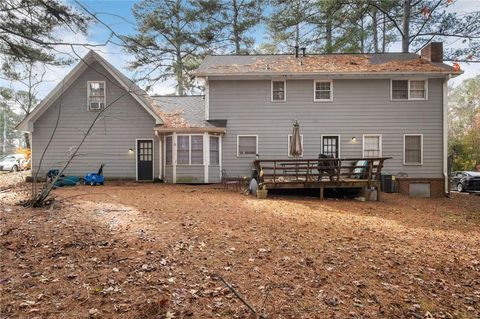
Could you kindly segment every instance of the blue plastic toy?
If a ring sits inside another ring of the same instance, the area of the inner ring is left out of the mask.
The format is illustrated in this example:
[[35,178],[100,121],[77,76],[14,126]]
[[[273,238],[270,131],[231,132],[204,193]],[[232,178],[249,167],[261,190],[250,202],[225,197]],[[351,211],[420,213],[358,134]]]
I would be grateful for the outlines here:
[[86,185],[88,184],[92,186],[100,185],[104,185],[105,178],[104,178],[103,174],[103,170],[104,164],[101,164],[100,168],[97,173],[88,173],[88,174],[84,176],[84,184]]

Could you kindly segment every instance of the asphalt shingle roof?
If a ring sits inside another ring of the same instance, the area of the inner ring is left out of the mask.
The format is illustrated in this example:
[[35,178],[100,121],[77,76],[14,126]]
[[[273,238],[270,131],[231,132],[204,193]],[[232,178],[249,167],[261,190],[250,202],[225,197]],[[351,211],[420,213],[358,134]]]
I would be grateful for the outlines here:
[[160,115],[164,122],[164,127],[175,128],[204,128],[217,127],[221,126],[221,123],[212,123],[205,120],[205,99],[203,95],[193,95],[191,96],[153,96],[150,98],[154,103],[158,114]]
[[325,73],[401,73],[405,72],[420,73],[455,73],[452,66],[442,63],[433,63],[421,58],[419,55],[412,53],[381,53],[379,54],[337,54],[311,55],[296,57],[292,55],[239,55],[207,56],[196,72],[196,76],[221,75],[254,75],[279,74],[288,73],[292,74]]

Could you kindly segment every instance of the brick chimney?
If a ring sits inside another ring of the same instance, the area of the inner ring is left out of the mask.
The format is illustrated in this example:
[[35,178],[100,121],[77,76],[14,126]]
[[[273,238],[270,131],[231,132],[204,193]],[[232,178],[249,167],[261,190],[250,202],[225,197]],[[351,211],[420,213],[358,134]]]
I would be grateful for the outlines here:
[[433,62],[443,62],[443,43],[441,42],[431,42],[426,46],[422,49],[420,54],[422,58],[428,61]]

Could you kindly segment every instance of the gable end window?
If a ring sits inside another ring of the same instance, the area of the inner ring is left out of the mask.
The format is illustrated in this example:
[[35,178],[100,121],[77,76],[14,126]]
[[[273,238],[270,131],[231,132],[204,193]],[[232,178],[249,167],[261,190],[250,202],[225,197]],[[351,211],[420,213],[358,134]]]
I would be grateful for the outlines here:
[[238,135],[237,138],[237,156],[243,156],[256,155],[258,152],[258,137],[255,135]]
[[423,165],[423,135],[419,134],[404,134],[404,165]]
[[391,100],[427,100],[427,80],[391,80]]
[[286,101],[286,81],[271,81],[271,101],[274,102],[282,102]]
[[314,81],[314,101],[317,102],[333,101],[333,81]]
[[105,81],[87,81],[87,96],[88,110],[94,111],[98,111],[104,109],[106,102],[105,85]]

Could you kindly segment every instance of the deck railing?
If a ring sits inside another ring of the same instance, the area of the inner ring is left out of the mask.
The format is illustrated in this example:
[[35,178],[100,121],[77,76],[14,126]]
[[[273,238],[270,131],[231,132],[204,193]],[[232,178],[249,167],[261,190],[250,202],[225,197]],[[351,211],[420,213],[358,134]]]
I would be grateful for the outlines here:
[[297,184],[301,183],[310,184],[314,183],[320,187],[323,185],[335,186],[347,182],[353,184],[357,181],[367,185],[367,187],[376,187],[380,180],[381,172],[385,160],[390,159],[389,157],[380,157],[376,158],[334,158],[306,159],[300,158],[255,160],[254,165],[259,174],[260,183],[264,183],[274,188],[278,185],[287,186],[283,184]]

